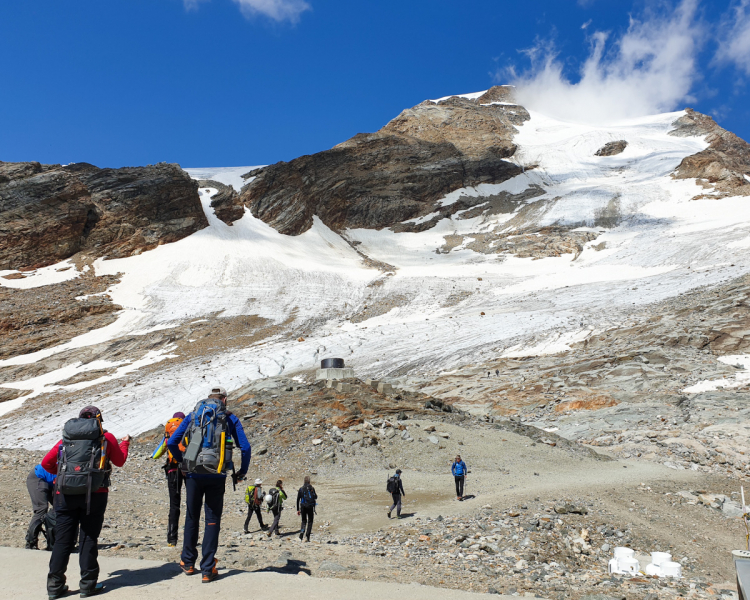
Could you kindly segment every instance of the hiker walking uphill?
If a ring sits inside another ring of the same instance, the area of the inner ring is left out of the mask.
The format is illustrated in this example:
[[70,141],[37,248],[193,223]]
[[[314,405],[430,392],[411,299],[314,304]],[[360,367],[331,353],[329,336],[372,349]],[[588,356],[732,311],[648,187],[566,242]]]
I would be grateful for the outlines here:
[[[53,484],[56,476],[48,472],[39,464],[32,469],[27,478],[26,484],[32,502],[33,515],[27,530],[25,549],[38,549],[38,537],[44,526],[48,511],[48,506],[53,503]],[[52,546],[50,537],[51,531],[45,531],[45,536],[47,540],[47,550],[51,550]],[[47,527],[49,529],[49,519]]]
[[63,429],[63,438],[47,453],[41,464],[46,471],[57,476],[54,493],[54,509],[56,513],[56,537],[50,558],[47,589],[50,600],[61,598],[67,593],[66,572],[70,556],[79,536],[79,560],[81,576],[79,585],[81,597],[91,597],[104,591],[104,586],[98,582],[99,573],[98,556],[98,538],[102,527],[108,499],[108,488],[110,484],[111,464],[122,468],[127,459],[130,437],[126,435],[118,445],[115,436],[103,429],[103,418],[99,409],[93,406],[89,406],[80,411],[79,417],[66,422]]
[[391,518],[391,514],[395,508],[397,512],[397,518],[401,518],[402,503],[401,498],[406,495],[404,491],[403,484],[400,476],[402,472],[400,469],[397,469],[394,476],[389,478],[387,484],[387,491],[392,494],[393,503],[387,514],[388,518]]
[[267,505],[267,509],[274,515],[274,519],[270,529],[266,534],[270,538],[275,531],[277,536],[280,535],[280,529],[279,524],[281,512],[283,511],[283,502],[287,499],[287,495],[283,488],[283,484],[281,480],[278,480],[275,487],[271,488],[265,498]]
[[[167,539],[168,546],[172,547],[176,546],[178,539],[179,522],[181,509],[181,494],[184,481],[184,477],[179,464],[166,446],[172,435],[178,428],[185,417],[184,413],[178,411],[167,422],[165,426],[164,438],[159,446],[152,455],[153,459],[158,460],[166,451],[167,457],[163,468],[166,476],[170,503],[168,518]],[[184,452],[185,446],[180,443],[180,449]]]
[[451,469],[452,475],[454,476],[457,500],[461,501],[463,500],[465,480],[468,470],[460,455],[457,455],[452,464]]
[[262,531],[268,530],[268,526],[263,523],[261,508],[265,495],[262,489],[262,479],[256,479],[253,485],[248,486],[245,493],[245,501],[248,505],[248,511],[243,530],[245,534],[249,533],[248,527],[253,514],[255,514]]
[[315,511],[315,507],[317,503],[317,495],[314,488],[311,484],[309,476],[305,476],[303,485],[298,491],[296,504],[298,516],[302,516],[299,538],[301,542],[304,535],[309,543],[314,519]]
[[[233,482],[244,480],[251,456],[251,448],[238,417],[226,410],[227,394],[223,387],[213,387],[207,399],[199,401],[193,411],[183,420],[167,442],[167,446],[176,461],[180,463],[185,474],[186,500],[186,513],[182,554],[180,565],[184,573],[191,575],[195,573],[195,563],[198,557],[197,548],[201,507],[205,508],[205,522],[200,567],[203,583],[209,583],[218,577],[216,553],[218,546],[226,483],[226,474],[229,469],[234,470],[232,459],[233,441],[241,448],[241,465],[239,471],[232,475]],[[187,437],[186,452],[181,451],[180,445]]]

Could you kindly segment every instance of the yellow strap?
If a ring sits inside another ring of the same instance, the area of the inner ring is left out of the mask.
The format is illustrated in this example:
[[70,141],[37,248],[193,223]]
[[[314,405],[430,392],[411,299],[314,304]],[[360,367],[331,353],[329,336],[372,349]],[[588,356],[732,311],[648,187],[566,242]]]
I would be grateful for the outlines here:
[[225,434],[224,430],[221,434],[220,449],[220,459],[217,472],[220,473],[223,471],[224,462],[225,458]]

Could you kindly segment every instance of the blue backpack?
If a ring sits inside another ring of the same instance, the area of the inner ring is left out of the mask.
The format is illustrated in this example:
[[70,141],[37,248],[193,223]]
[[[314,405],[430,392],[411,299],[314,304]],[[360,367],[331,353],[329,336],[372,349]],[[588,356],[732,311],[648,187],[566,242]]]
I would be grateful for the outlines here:
[[312,486],[303,486],[300,504],[305,507],[316,506],[316,496],[312,487]]
[[228,431],[228,413],[223,402],[217,399],[209,399],[199,401],[192,413],[191,423],[187,433],[188,442],[183,461],[183,468],[188,473],[208,475],[223,475],[232,464],[232,448],[233,444]]
[[457,476],[462,476],[464,473],[464,466],[462,463],[458,462],[454,462],[454,468],[456,477]]

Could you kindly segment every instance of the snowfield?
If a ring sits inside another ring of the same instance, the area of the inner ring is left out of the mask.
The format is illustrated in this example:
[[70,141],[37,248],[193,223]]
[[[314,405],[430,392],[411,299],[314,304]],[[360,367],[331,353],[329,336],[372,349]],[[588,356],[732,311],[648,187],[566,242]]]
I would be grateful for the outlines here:
[[[750,202],[745,198],[691,200],[702,191],[692,180],[674,180],[670,175],[683,158],[707,148],[703,139],[668,136],[672,123],[684,113],[658,115],[608,126],[591,126],[558,121],[533,112],[514,140],[520,148],[513,160],[526,168],[524,173],[502,185],[459,190],[443,199],[444,206],[464,195],[484,197],[503,191],[517,194],[535,184],[546,192],[526,202],[535,204],[526,225],[565,225],[600,234],[577,257],[573,254],[537,259],[476,253],[462,245],[448,253],[436,253],[448,235],[470,236],[507,227],[519,212],[462,219],[459,213],[418,234],[358,229],[335,234],[316,218],[312,229],[297,237],[283,236],[248,213],[230,227],[216,218],[209,206],[213,189],[200,190],[210,227],[187,238],[130,258],[96,261],[96,274],[123,274],[121,282],[108,291],[115,302],[125,307],[116,324],[85,334],[60,347],[0,362],[0,366],[29,363],[64,349],[167,328],[198,319],[254,315],[285,326],[285,331],[258,344],[210,357],[212,361],[181,361],[174,350],[151,356],[150,361],[163,360],[161,373],[96,398],[114,434],[135,434],[159,425],[172,411],[188,411],[212,381],[231,389],[257,378],[310,371],[322,357],[342,356],[359,376],[428,376],[499,357],[561,352],[587,336],[625,321],[629,310],[706,285],[715,285],[750,271],[747,248],[750,231]],[[34,421],[33,432],[20,436],[0,430],[0,446],[48,447],[58,436],[59,422]],[[70,367],[36,378],[4,386],[32,390],[34,396],[61,389],[55,383],[71,376]],[[224,182],[238,189],[246,182],[239,177],[253,167],[225,169],[188,169],[192,177]],[[627,140],[627,150],[615,157],[595,157],[596,150],[614,140]],[[349,320],[351,316],[381,302],[384,307],[370,318]],[[616,226],[603,227],[600,216],[614,207]],[[394,267],[390,273],[368,266],[364,256]],[[38,278],[40,286],[49,283],[55,268]],[[110,380],[133,371],[124,364]],[[75,373],[101,366],[80,364]],[[17,285],[17,281],[0,279],[0,285]],[[38,279],[17,280],[31,286]],[[20,400],[2,406],[19,407]]]

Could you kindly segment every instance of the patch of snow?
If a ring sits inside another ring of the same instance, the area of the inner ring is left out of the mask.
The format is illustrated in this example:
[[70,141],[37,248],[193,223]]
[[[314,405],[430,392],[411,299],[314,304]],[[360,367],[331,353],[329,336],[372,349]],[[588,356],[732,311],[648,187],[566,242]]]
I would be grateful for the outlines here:
[[[0,270],[0,286],[9,288],[20,289],[30,289],[43,286],[56,284],[77,278],[81,274],[72,262],[66,260],[59,263],[30,271],[21,272],[13,270]],[[19,273],[25,277],[14,279],[7,279],[7,275],[18,275]]]
[[193,179],[200,180],[212,180],[232,186],[239,193],[242,187],[251,181],[254,178],[243,179],[242,175],[266,165],[260,165],[258,166],[236,167],[202,168],[183,168]]
[[732,366],[739,365],[744,369],[733,376],[734,377],[712,380],[705,380],[682,390],[683,393],[699,393],[727,388],[728,389],[741,387],[750,383],[750,355],[728,355],[717,358],[721,362]]
[[433,100],[429,100],[436,104],[442,101],[455,97],[469,99],[476,99],[480,97],[485,94],[489,90],[484,90],[484,91],[465,94],[456,94],[443,97]]

